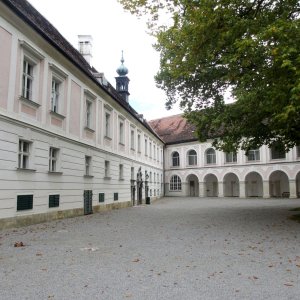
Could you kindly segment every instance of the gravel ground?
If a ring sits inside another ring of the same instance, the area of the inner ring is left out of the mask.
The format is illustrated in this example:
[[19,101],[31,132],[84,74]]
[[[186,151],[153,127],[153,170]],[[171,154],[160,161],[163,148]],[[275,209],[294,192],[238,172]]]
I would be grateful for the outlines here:
[[[300,224],[287,217],[296,213],[289,210],[300,206],[300,200],[229,199],[165,198],[149,206],[141,206],[30,226],[22,228],[0,231],[0,299],[173,299],[300,299]],[[14,242],[24,242],[24,247],[14,247]]]

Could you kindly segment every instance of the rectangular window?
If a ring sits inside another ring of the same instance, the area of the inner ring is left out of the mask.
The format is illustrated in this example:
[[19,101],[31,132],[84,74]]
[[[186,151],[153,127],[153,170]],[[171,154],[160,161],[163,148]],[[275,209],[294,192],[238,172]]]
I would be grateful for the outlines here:
[[51,100],[51,111],[58,113],[59,103],[59,99],[60,95],[59,90],[60,92],[60,84],[57,80],[53,79],[52,80]]
[[19,143],[18,164],[18,168],[24,169],[28,169],[29,167],[30,146],[30,143],[26,141],[20,140]]
[[24,210],[28,210],[33,208],[33,195],[18,195],[17,198],[17,211]]
[[27,99],[32,100],[33,82],[33,68],[34,68],[33,64],[28,61],[24,59],[23,64],[23,71],[22,90],[22,96]]
[[91,156],[85,156],[85,175],[87,176],[91,176],[91,163],[92,159]]
[[60,195],[58,194],[56,195],[49,195],[49,208],[58,207],[59,207],[59,205]]
[[152,158],[152,144],[153,143],[149,142],[149,157]]
[[135,179],[134,174],[134,167],[131,167],[131,180],[134,180]]
[[137,149],[140,154],[141,152],[141,136],[142,135],[138,134],[137,139],[137,144],[138,142]]
[[124,144],[124,123],[121,121],[120,120],[119,127],[119,143]]
[[150,183],[152,183],[152,172],[150,172],[149,179]]
[[296,149],[297,157],[300,157],[300,146],[297,146]]
[[286,158],[286,154],[283,144],[279,143],[274,144],[271,148],[271,159],[284,159]]
[[225,153],[225,159],[226,163],[233,163],[237,162],[237,154],[233,152],[229,152],[231,153]]
[[147,149],[148,145],[147,139],[145,139],[145,156],[149,155],[148,154],[148,147]]
[[120,164],[119,167],[119,178],[121,181],[124,177],[123,170],[123,164]]
[[92,128],[92,102],[90,100],[86,100],[86,127],[88,128]]
[[57,170],[58,151],[59,151],[58,149],[51,147],[49,149],[49,172],[56,172]]
[[99,193],[99,201],[100,203],[103,202],[101,203],[105,202],[105,194],[103,193]]
[[153,145],[153,157],[155,161],[156,159],[156,147],[157,146]]
[[110,175],[110,162],[109,161],[105,161],[105,177],[109,177]]
[[247,157],[248,161],[259,161],[260,159],[260,150],[258,149],[252,149],[254,150],[249,150]]
[[105,135],[106,137],[110,137],[110,115],[109,113],[105,113]]
[[154,185],[156,182],[156,173],[154,173]]
[[114,201],[118,201],[118,193],[114,193]]
[[135,134],[134,129],[131,129],[131,149],[134,150],[135,148]]

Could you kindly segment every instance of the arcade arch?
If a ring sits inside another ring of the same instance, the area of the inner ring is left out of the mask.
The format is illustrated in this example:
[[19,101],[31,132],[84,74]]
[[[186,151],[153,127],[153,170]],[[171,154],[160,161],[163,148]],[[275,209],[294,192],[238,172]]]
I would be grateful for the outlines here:
[[251,172],[247,174],[245,179],[246,197],[263,197],[263,180],[260,174],[256,172]]
[[187,195],[193,197],[198,197],[199,195],[199,181],[197,176],[193,174],[189,174],[186,179],[187,185]]
[[239,180],[236,174],[232,173],[229,173],[225,175],[223,181],[224,193],[224,197],[239,197]]
[[218,195],[218,181],[217,177],[213,174],[207,174],[204,179],[204,195],[207,197],[217,197]]
[[273,197],[289,197],[290,192],[289,189],[289,182],[287,174],[282,171],[279,170],[272,172],[269,178],[269,188],[270,196]]

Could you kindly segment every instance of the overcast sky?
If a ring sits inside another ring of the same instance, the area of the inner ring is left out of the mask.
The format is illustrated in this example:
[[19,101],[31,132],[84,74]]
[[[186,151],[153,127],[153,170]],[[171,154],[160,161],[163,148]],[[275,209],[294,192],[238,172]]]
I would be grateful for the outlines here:
[[30,3],[57,28],[60,32],[74,47],[78,48],[78,42],[77,35],[84,34],[92,35],[93,39],[93,56],[92,65],[100,72],[104,72],[105,76],[112,85],[115,86],[115,76],[117,76],[116,70],[120,64],[121,51],[124,50],[125,65],[129,70],[128,76],[130,79],[129,89],[130,95],[130,104],[140,113],[144,114],[145,118],[149,120],[179,113],[178,109],[167,111],[164,106],[166,97],[162,90],[157,88],[153,78],[159,68],[159,54],[153,49],[152,45],[155,41],[152,37],[148,35],[145,21],[138,20],[136,16],[124,11],[121,5],[115,0],[87,0],[81,1],[59,0],[29,0]]

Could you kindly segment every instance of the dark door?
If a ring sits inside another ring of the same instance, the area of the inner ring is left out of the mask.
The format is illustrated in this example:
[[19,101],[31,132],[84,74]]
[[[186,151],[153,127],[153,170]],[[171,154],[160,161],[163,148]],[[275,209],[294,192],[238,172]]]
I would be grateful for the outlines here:
[[90,214],[94,213],[93,212],[92,207],[92,190],[85,190],[84,193],[84,213],[85,215]]

